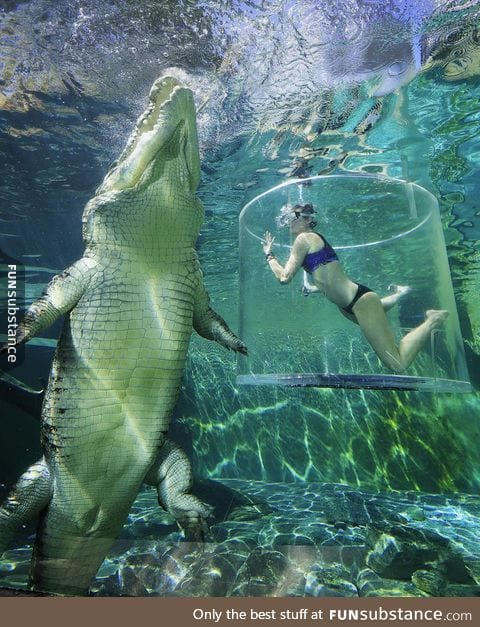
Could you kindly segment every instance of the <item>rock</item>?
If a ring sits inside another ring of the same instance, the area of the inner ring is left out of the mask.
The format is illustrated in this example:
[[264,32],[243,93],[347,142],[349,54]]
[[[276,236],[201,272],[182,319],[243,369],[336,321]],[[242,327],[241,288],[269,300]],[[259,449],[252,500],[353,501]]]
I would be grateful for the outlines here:
[[453,584],[459,584],[474,585],[475,582],[467,568],[464,559],[462,555],[452,555],[449,551],[444,555],[442,555],[441,564],[442,569],[447,575],[448,581]]
[[123,590],[128,591],[128,594],[132,596],[149,596],[149,594],[145,587],[138,577],[138,571],[133,567],[128,566],[121,569],[120,576],[121,582],[121,586]]
[[356,582],[360,597],[427,597],[429,595],[419,589],[410,582],[390,579],[384,579],[372,570],[367,568],[359,572]]
[[475,585],[459,584],[448,584],[445,589],[443,596],[448,597],[480,597],[480,586]]
[[47,593],[31,591],[26,589],[22,590],[13,588],[6,587],[4,588],[0,588],[0,597],[49,597],[58,596],[56,595]]
[[365,525],[372,520],[365,506],[365,500],[360,494],[352,492],[343,494],[339,493],[333,497],[329,497],[325,500],[324,507],[326,521],[331,524],[346,523],[357,525]]
[[[129,537],[115,544],[92,586],[92,594],[100,596],[130,596],[139,595],[186,596],[200,595],[217,596],[379,596],[480,596],[480,543],[478,535],[480,520],[480,497],[473,495],[437,495],[422,493],[375,493],[339,484],[271,484],[230,479],[223,490],[219,481],[196,485],[198,493],[216,509],[208,544],[181,542],[181,533],[165,522],[153,491],[144,491],[138,498],[129,518]],[[0,579],[5,587],[26,586],[31,548],[23,539],[21,546],[6,553],[0,564]]]
[[413,521],[421,522],[426,521],[427,517],[424,511],[421,507],[411,506],[412,507],[407,507],[403,510],[398,512],[395,517],[398,522],[402,524],[408,524]]
[[372,551],[368,553],[366,562],[369,567],[382,577],[397,579],[409,579],[416,570],[420,569],[430,562],[436,559],[438,554],[436,550],[427,545],[415,544],[407,544],[390,535],[382,534],[376,543]]
[[350,579],[350,573],[344,569],[342,565],[339,564],[325,568],[316,564],[311,571],[306,574],[305,583],[305,592],[306,596],[321,597],[358,597],[358,591],[356,586]]
[[444,595],[445,590],[447,583],[446,579],[439,573],[435,571],[422,569],[414,572],[412,576],[412,582],[416,587],[434,597],[440,597]]
[[179,584],[178,588],[176,588],[175,593],[187,596],[209,596],[213,597],[224,596],[228,596],[236,581],[238,572],[241,568],[245,561],[246,557],[238,554],[217,551],[211,552],[205,552],[204,556],[200,556],[196,561],[194,568],[190,569],[186,577]]
[[95,581],[90,590],[90,595],[97,596],[108,597],[115,596],[126,596],[125,592],[122,588],[118,572],[116,574]]
[[196,576],[190,577],[188,576],[181,581],[179,585],[175,590],[176,595],[192,597],[223,597],[228,596],[228,592],[231,586],[231,581],[222,578],[221,573],[218,571],[206,568],[199,570]]
[[283,584],[283,577],[289,568],[289,562],[285,555],[279,551],[257,548],[248,557],[245,563],[238,573],[237,584],[232,592],[233,596],[272,596],[272,593]]
[[480,559],[476,556],[465,556],[464,561],[466,569],[476,584],[480,585]]

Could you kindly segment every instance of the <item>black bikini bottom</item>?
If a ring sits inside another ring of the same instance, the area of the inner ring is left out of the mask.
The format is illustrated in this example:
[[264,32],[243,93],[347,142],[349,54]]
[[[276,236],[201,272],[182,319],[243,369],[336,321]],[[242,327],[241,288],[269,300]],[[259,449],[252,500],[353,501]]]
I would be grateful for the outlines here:
[[347,307],[342,308],[346,313],[354,315],[353,307],[356,303],[363,295],[367,293],[372,292],[372,290],[365,286],[357,283],[357,291],[354,297]]

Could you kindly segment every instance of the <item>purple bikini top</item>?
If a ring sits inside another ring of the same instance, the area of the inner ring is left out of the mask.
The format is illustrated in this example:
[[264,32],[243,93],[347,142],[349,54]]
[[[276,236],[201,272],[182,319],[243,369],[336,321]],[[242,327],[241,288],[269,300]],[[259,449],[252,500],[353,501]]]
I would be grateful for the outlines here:
[[323,248],[319,251],[307,254],[305,257],[302,265],[305,271],[310,274],[318,267],[338,260],[338,255],[322,234],[316,233],[315,234],[322,238],[325,244]]

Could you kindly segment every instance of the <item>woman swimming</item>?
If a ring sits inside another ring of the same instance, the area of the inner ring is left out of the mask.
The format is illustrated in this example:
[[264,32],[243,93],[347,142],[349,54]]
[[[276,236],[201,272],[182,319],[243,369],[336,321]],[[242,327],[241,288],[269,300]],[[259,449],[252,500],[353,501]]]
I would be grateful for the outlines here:
[[448,312],[444,310],[427,310],[424,322],[404,336],[397,346],[392,328],[385,314],[409,288],[397,286],[395,293],[382,299],[373,291],[367,287],[351,280],[344,272],[334,249],[323,236],[313,230],[316,225],[313,206],[309,204],[283,207],[277,221],[280,227],[288,226],[295,239],[289,259],[283,268],[271,250],[275,238],[267,230],[262,246],[269,266],[276,278],[283,284],[289,283],[298,271],[302,268],[311,275],[311,283],[306,287],[307,292],[320,291],[350,319],[358,323],[364,335],[383,364],[395,373],[401,373],[411,364],[429,337],[432,330],[441,325],[448,316]]

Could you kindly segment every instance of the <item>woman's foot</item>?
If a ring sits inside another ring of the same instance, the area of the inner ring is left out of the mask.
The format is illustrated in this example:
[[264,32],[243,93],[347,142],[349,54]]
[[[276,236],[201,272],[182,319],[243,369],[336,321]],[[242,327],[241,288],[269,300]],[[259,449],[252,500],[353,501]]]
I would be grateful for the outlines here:
[[411,292],[412,288],[409,286],[398,285],[394,284],[390,284],[387,289],[393,292],[392,296],[393,295],[398,295],[399,298],[405,295],[410,292]]
[[385,311],[389,311],[393,307],[397,305],[400,299],[411,291],[413,289],[409,286],[405,286],[393,284],[389,284],[387,289],[391,292],[387,295],[381,298],[381,301]]
[[308,280],[305,280],[303,285],[302,288],[302,292],[303,296],[307,296],[314,293],[318,293],[320,291],[318,287],[309,283]]
[[426,320],[430,322],[432,329],[436,328],[442,325],[446,319],[449,315],[449,312],[446,310],[436,310],[432,309],[426,311]]

